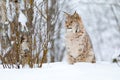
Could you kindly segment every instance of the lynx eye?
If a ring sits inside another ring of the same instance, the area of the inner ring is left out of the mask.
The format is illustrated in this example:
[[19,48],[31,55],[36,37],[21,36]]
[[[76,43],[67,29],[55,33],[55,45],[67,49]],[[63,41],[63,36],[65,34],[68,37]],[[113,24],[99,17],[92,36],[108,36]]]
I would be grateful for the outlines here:
[[71,23],[73,22],[72,20]]
[[72,57],[72,55],[69,56]]

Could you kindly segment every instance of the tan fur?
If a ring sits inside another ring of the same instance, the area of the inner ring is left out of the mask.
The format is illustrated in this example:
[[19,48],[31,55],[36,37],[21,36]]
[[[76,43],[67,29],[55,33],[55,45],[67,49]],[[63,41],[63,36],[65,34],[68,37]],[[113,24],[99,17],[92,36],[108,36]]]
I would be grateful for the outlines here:
[[92,44],[90,40],[89,36],[86,31],[83,25],[81,18],[78,14],[78,13],[75,12],[73,15],[71,15],[67,13],[66,12],[66,17],[65,26],[67,30],[65,38],[65,40],[67,51],[67,57],[68,61],[70,64],[74,64],[76,62],[95,62],[95,56],[93,51]]

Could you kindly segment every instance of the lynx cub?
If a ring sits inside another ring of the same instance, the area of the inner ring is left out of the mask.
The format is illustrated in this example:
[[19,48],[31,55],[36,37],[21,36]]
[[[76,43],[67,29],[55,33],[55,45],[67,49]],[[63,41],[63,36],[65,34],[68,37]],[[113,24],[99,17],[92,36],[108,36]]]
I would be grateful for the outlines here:
[[67,59],[70,64],[73,64],[77,62],[90,62],[94,63],[95,61],[95,55],[94,55],[92,46],[89,36],[86,31],[83,25],[81,18],[78,13],[75,12],[73,15],[71,15],[65,12],[66,17],[65,26],[67,30],[65,38],[66,47],[67,51]]

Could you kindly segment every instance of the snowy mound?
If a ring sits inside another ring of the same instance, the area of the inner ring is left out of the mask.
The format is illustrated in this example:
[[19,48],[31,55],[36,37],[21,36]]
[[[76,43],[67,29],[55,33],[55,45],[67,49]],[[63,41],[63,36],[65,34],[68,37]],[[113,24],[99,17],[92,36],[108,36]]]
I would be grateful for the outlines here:
[[120,67],[118,67],[116,63],[112,64],[113,63],[102,62],[98,62],[94,64],[90,63],[77,63],[73,65],[70,65],[66,63],[62,62],[58,63],[51,63],[43,64],[43,67],[41,68],[37,68],[31,69],[27,68],[23,69],[0,69],[0,76],[1,74],[0,80],[120,80]]

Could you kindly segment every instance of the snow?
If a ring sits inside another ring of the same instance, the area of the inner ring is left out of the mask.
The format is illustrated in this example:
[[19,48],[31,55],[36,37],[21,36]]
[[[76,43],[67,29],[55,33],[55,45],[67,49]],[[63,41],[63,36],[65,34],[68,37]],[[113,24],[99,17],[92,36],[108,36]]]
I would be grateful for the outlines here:
[[112,57],[112,59],[119,59],[120,61],[120,50],[118,49],[116,49],[115,53]]
[[27,21],[27,17],[24,15],[22,11],[20,11],[18,20],[21,24],[22,26],[21,31],[24,31],[24,28],[27,32],[28,30],[26,26]]
[[19,17],[18,21],[23,25],[26,25],[27,19],[25,15],[24,15],[22,11],[20,11]]
[[[32,69],[26,68],[20,69],[0,69],[0,76],[1,74],[0,80],[19,80],[17,79],[22,80],[120,80],[120,75],[119,77],[120,71],[120,67],[118,67],[116,63],[112,64],[114,63],[102,62],[98,62],[94,64],[90,63],[84,63],[84,62],[73,64],[75,65],[70,65],[65,62],[57,62],[55,63],[51,63],[43,64],[43,67],[41,68],[36,68]],[[2,66],[0,67],[1,68],[2,68]]]
[[[12,22],[14,18],[15,14],[16,16],[15,9],[15,4],[14,4],[8,0],[6,0],[6,4],[7,12],[7,16],[8,20]],[[10,6],[11,6],[11,7],[10,8]]]

